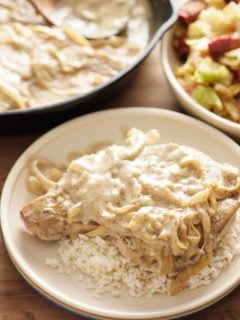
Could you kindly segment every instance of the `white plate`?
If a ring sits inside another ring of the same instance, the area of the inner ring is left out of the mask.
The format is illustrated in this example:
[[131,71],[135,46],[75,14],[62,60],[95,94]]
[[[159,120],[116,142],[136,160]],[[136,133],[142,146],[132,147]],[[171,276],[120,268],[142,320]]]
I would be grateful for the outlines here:
[[206,153],[216,160],[238,166],[240,162],[240,150],[239,146],[223,134],[202,122],[172,111],[149,108],[125,108],[121,109],[109,110],[84,116],[68,122],[52,130],[40,138],[27,149],[17,161],[9,174],[3,190],[1,202],[1,219],[3,235],[8,252],[14,264],[27,281],[39,291],[51,300],[64,307],[78,313],[103,318],[139,319],[162,318],[172,318],[194,312],[213,303],[228,293],[240,283],[240,257],[235,258],[231,265],[225,269],[221,276],[212,282],[210,286],[203,287],[192,291],[186,290],[175,296],[157,295],[151,298],[133,298],[126,293],[121,297],[104,296],[101,300],[97,300],[91,296],[91,292],[84,288],[83,284],[76,280],[75,276],[62,275],[47,267],[44,262],[45,256],[55,256],[57,244],[41,241],[27,233],[18,212],[32,197],[25,187],[26,172],[26,162],[29,156],[35,154],[47,157],[54,161],[60,162],[65,160],[67,154],[71,151],[81,149],[94,142],[110,139],[115,142],[121,142],[121,136],[119,128],[123,126],[133,126],[146,130],[153,128],[159,129],[161,136],[161,142],[165,143],[170,141],[191,146],[199,149]]

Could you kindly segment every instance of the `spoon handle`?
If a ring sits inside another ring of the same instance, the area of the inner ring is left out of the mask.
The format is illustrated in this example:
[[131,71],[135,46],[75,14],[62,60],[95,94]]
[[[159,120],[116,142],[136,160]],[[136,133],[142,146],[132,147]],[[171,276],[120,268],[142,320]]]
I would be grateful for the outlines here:
[[[57,25],[54,22],[45,11],[44,9],[44,5],[40,4],[40,1],[36,0],[28,0],[36,10],[44,19],[49,25],[53,26]],[[47,3],[48,7],[52,7],[53,6],[52,1],[49,1],[45,0],[45,6]]]

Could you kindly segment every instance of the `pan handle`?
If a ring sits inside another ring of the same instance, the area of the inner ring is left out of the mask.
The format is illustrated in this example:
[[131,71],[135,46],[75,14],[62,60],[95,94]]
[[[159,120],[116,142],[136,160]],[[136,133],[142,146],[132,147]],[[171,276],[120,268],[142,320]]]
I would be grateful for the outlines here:
[[177,20],[178,19],[178,15],[180,8],[189,0],[169,0],[168,4],[169,3],[172,9],[172,14],[170,18],[165,22],[160,35],[159,38],[160,41],[161,39],[168,30],[169,29],[172,27]]
[[171,7],[171,12],[172,12],[170,17],[165,21],[163,25],[160,29],[160,31],[158,35],[158,40],[162,40],[161,39],[168,30],[169,29],[172,27],[177,20],[178,18],[178,11],[179,7],[180,7],[178,3],[181,3],[185,0],[170,0],[166,1],[168,6]]
[[176,14],[178,13],[180,8],[188,1],[184,0],[170,0],[171,5],[175,14]]

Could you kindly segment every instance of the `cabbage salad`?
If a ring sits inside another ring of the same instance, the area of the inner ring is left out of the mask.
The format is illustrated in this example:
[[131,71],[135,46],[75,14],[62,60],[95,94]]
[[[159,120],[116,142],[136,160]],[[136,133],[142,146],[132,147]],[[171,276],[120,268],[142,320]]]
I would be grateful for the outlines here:
[[179,58],[183,63],[176,69],[176,75],[181,85],[192,98],[202,106],[218,115],[240,124],[240,1],[208,0],[204,1],[195,1],[189,2],[181,9],[173,40],[173,45],[177,53]]

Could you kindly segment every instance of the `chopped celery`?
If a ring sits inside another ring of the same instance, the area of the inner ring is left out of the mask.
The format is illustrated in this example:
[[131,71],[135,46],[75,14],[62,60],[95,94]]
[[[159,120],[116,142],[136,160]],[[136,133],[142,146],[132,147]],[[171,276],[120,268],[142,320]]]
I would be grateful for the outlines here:
[[236,83],[229,86],[227,86],[220,84],[216,84],[214,87],[214,88],[216,92],[221,98],[226,99],[230,99],[235,97],[240,96],[240,83]]
[[214,108],[220,111],[224,108],[223,107],[221,100],[217,94],[211,87],[197,86],[192,93],[192,96],[194,100],[200,104],[208,109],[210,109]]
[[220,58],[220,62],[228,66],[232,69],[238,69],[240,66],[240,48],[232,50],[231,50],[227,52]]
[[198,39],[203,37],[209,34],[210,31],[208,30],[210,29],[208,25],[208,24],[203,21],[199,20],[197,20],[189,25],[188,30],[188,38],[193,39]]
[[229,87],[230,92],[231,92],[233,97],[239,96],[240,94],[240,83],[235,83],[237,84],[234,84],[230,86]]
[[177,68],[176,72],[176,76],[179,77],[188,77],[192,76],[193,72],[194,72],[194,68],[190,62],[189,61],[185,61],[187,62],[181,66],[178,68]]
[[197,68],[194,73],[194,78],[197,83],[204,84],[208,84],[217,82],[221,82],[231,77],[231,73],[230,72],[226,66],[215,63],[211,63],[205,60],[201,62]]

